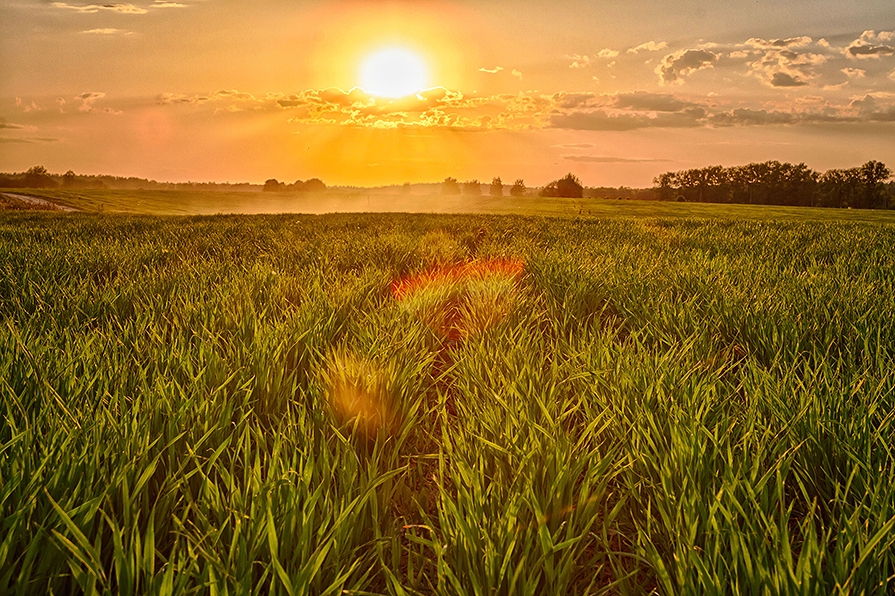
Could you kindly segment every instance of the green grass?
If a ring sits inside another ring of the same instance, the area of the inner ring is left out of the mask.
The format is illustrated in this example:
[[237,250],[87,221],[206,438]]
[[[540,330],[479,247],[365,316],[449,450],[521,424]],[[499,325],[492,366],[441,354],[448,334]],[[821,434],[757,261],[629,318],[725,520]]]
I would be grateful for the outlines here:
[[40,197],[85,211],[111,214],[186,215],[363,212],[423,212],[531,215],[573,217],[667,217],[743,219],[773,221],[795,221],[885,223],[895,223],[895,211],[838,209],[750,205],[733,205],[604,199],[577,199],[532,196],[512,197],[381,194],[376,192],[350,193],[334,190],[322,194],[253,192],[88,190],[78,191],[26,189],[18,192]]
[[[889,594],[895,583],[895,394],[895,228],[880,224],[652,217],[558,218],[480,215],[314,215],[167,217],[19,212],[0,214],[0,569],[0,593],[200,594]],[[466,282],[396,301],[391,284],[430,265],[515,258],[525,264],[521,277]],[[440,303],[458,313],[459,336],[447,338],[428,315]]]

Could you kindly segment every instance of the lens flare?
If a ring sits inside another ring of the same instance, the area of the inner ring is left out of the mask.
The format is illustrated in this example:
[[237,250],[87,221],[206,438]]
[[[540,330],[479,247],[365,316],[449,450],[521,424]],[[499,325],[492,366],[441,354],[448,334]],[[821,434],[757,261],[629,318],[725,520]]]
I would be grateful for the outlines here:
[[490,260],[445,267],[436,267],[419,274],[397,280],[392,285],[392,295],[404,309],[416,316],[435,332],[451,341],[457,341],[490,329],[508,316],[515,302],[517,293],[517,281],[524,269],[523,262],[512,260]]

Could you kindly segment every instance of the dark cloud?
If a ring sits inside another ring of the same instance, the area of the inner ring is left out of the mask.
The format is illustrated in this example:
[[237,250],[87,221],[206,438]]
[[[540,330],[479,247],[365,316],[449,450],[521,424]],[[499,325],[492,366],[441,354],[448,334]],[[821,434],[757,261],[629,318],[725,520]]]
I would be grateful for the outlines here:
[[604,110],[574,111],[567,113],[558,113],[551,116],[549,120],[549,127],[556,128],[578,130],[607,131],[626,131],[647,128],[687,128],[699,126],[701,121],[707,115],[704,109],[696,107],[673,113],[660,113],[654,118],[644,114],[610,114]]
[[797,117],[793,113],[776,111],[756,110],[744,108],[739,108],[731,111],[719,113],[712,115],[709,119],[710,124],[717,126],[741,126],[758,125],[781,124],[791,124],[797,121]]
[[895,54],[895,48],[887,45],[876,45],[876,46],[854,43],[848,47],[849,54],[856,57],[867,57],[874,56],[891,55]]
[[669,94],[658,94],[641,91],[637,92],[618,94],[614,103],[614,107],[622,109],[663,112],[680,112],[688,108],[696,106],[693,103],[682,101]]
[[708,120],[709,125],[722,127],[729,126],[752,126],[775,125],[810,124],[856,122],[862,119],[846,114],[840,110],[828,108],[820,111],[808,111],[804,112],[794,111],[778,111],[756,110],[744,108],[740,108],[731,111],[714,114]]
[[22,129],[23,127],[19,125],[6,123],[4,122],[0,122],[0,129]]
[[551,96],[551,100],[556,107],[560,109],[581,109],[594,106],[598,104],[599,95],[592,93],[557,93]]
[[775,72],[771,78],[770,83],[773,87],[798,87],[807,85],[807,83],[794,76],[781,72]]
[[795,37],[793,38],[781,39],[771,40],[771,41],[758,38],[751,38],[745,43],[748,45],[759,48],[775,48],[798,47],[807,45],[813,42],[810,37]]
[[701,49],[692,49],[688,50],[684,50],[667,55],[663,59],[661,64],[656,68],[655,72],[660,75],[660,83],[664,84],[679,81],[681,77],[697,70],[713,66],[718,59],[718,55],[707,50]]
[[877,100],[874,96],[868,94],[862,98],[854,100],[850,103],[850,107],[857,111],[864,120],[880,122],[888,122],[895,121],[895,104],[880,107]]

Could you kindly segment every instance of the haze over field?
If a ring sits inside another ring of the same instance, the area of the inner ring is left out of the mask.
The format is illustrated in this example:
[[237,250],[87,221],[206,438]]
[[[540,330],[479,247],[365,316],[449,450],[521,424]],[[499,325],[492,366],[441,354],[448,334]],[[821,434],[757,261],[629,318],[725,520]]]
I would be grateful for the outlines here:
[[161,0],[106,4],[11,0],[0,5],[0,171],[21,171],[40,163],[53,172],[106,173],[170,180],[264,181],[320,178],[333,185],[367,185],[499,177],[540,185],[571,171],[589,186],[647,186],[662,172],[719,164],[727,166],[767,160],[802,162],[817,170],[851,167],[872,159],[895,162],[895,13],[890,0],[794,0],[749,2],[612,0],[586,3],[525,1],[239,2],[232,0]]

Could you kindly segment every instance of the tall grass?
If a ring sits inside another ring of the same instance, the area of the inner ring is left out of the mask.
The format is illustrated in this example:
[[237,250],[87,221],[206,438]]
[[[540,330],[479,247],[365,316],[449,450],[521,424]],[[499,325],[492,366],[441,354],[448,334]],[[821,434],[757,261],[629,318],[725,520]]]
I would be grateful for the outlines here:
[[[894,229],[877,225],[670,219],[575,220],[485,216],[363,215],[163,218],[19,213],[0,216],[0,580],[0,593],[550,594],[888,594],[895,581],[895,481],[893,477],[895,308]],[[404,301],[394,298],[394,281],[442,267],[494,258],[522,261],[522,275],[438,288]],[[456,334],[433,322],[441,305],[462,310]]]

